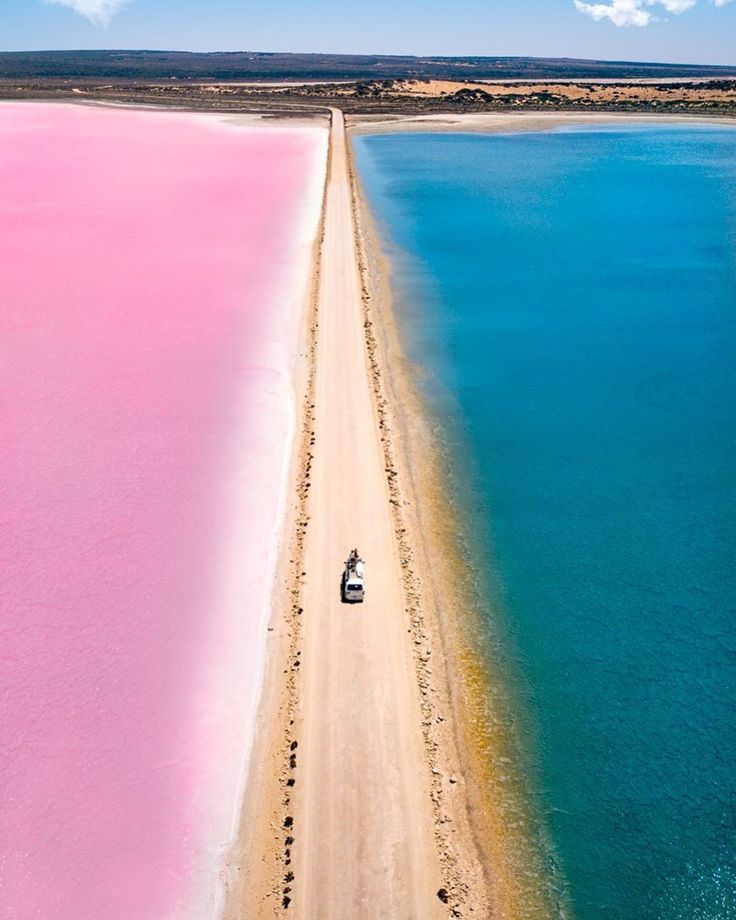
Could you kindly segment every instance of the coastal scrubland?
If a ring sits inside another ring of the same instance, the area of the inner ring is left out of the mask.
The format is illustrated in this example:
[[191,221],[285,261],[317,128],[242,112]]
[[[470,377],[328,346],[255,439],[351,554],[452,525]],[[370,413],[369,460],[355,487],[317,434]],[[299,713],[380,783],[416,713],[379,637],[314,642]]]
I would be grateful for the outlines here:
[[349,114],[414,114],[442,112],[519,111],[631,112],[720,115],[736,114],[736,67],[637,62],[614,62],[561,59],[482,57],[473,58],[296,54],[228,53],[199,54],[163,51],[54,51],[0,53],[0,99],[66,99],[220,110],[288,114],[337,107]]
[[248,83],[219,80],[197,82],[74,78],[34,78],[0,79],[0,98],[62,100],[163,106],[231,112],[253,112],[284,116],[324,111],[335,106],[350,115],[431,115],[440,113],[535,112],[661,114],[733,117],[736,113],[736,79],[718,77],[664,80],[612,80],[603,82],[589,77],[566,81],[498,81],[446,79],[390,78],[339,82],[292,82]]

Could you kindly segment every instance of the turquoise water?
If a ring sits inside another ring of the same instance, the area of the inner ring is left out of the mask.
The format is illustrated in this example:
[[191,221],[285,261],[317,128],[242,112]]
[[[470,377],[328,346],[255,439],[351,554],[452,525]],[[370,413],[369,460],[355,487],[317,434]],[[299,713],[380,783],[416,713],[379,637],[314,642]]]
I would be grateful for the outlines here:
[[397,306],[408,350],[454,466],[454,486],[479,574],[491,567],[496,604],[488,604],[489,635],[504,634],[503,663],[515,684],[530,763],[521,764],[568,885],[573,915],[581,920],[726,920],[736,913],[736,130],[700,127],[613,129],[508,136],[387,135],[356,138],[356,154],[364,187],[391,253]]

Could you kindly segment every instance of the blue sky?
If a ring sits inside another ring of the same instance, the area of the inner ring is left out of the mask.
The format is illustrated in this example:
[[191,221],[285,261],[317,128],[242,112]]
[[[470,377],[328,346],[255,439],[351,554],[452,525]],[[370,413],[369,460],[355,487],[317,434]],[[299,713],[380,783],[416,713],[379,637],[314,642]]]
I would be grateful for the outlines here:
[[320,51],[324,52],[563,56],[592,58],[736,64],[736,0],[489,0],[363,0],[129,0],[0,0],[0,50],[103,48],[145,48],[195,50]]

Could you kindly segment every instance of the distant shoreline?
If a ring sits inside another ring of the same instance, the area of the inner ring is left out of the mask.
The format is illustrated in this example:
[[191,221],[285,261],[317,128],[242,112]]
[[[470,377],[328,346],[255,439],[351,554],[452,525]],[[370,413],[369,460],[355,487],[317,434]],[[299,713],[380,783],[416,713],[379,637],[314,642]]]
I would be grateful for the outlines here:
[[451,112],[422,115],[353,115],[348,117],[348,125],[352,136],[372,134],[397,133],[447,133],[451,132],[474,133],[535,133],[555,130],[560,128],[623,125],[681,124],[687,122],[736,127],[736,118],[732,117],[689,114],[631,114],[618,112],[584,113],[561,112],[553,113],[502,113],[498,112],[456,113]]
[[40,66],[15,73],[0,57],[0,98],[8,100],[60,100],[153,106],[206,111],[259,114],[265,117],[315,114],[338,109],[350,117],[463,117],[535,115],[625,115],[631,117],[695,116],[709,118],[736,118],[736,69],[717,72],[669,71],[656,75],[624,68],[568,72],[564,69],[491,72],[464,64],[459,73],[430,61],[425,69],[413,67],[346,73],[300,74],[284,71],[275,79],[266,72],[257,78],[229,71],[204,73],[194,67],[177,75],[176,67],[166,75],[157,72],[93,69],[90,58],[89,67],[61,73]]
[[736,61],[728,65],[633,61],[612,61],[571,58],[517,56],[454,56],[375,54],[334,54],[287,52],[235,51],[190,52],[180,50],[148,49],[48,50],[0,51],[0,79],[14,80],[48,78],[79,80],[94,78],[125,80],[153,80],[326,81],[418,78],[423,79],[520,80],[539,81],[563,79],[581,80],[612,79],[722,78],[736,76]]

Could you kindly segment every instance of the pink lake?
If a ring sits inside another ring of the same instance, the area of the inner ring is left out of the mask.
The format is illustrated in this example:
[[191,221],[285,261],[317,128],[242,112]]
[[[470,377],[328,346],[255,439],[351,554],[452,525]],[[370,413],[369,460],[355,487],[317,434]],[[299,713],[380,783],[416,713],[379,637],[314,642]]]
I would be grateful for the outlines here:
[[293,421],[292,370],[324,178],[327,132],[320,127],[250,126],[212,116],[13,103],[0,105],[0,809],[0,916],[5,920],[195,920],[218,914],[218,873],[236,815],[260,681],[264,637]]

